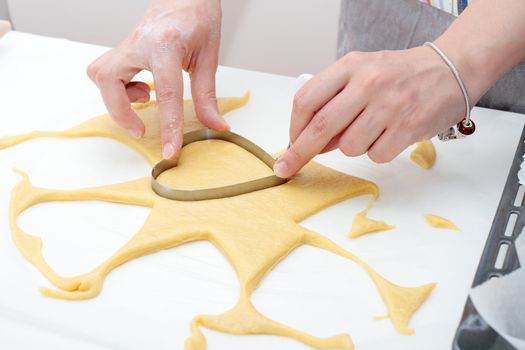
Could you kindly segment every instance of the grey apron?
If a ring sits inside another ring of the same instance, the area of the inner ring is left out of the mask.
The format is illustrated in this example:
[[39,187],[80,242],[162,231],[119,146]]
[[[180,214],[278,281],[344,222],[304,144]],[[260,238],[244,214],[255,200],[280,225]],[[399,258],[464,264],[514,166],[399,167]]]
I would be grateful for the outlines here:
[[[417,0],[342,0],[337,52],[338,58],[351,51],[369,51],[405,49],[421,45],[426,41],[432,41],[445,31],[456,17],[439,9],[430,6]],[[522,62],[503,77],[484,95],[477,105],[490,108],[525,113],[525,62]]]

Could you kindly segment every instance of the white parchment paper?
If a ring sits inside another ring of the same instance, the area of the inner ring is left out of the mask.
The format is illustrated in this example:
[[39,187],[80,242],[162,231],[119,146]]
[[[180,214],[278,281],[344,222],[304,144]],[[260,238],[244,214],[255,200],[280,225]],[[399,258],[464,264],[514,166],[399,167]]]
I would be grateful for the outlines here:
[[522,186],[523,185],[525,184],[525,156],[524,154],[523,159],[524,159],[521,164],[520,167],[520,169],[518,173],[519,182]]
[[[372,282],[360,267],[345,259],[312,247],[300,247],[280,262],[255,291],[252,299],[256,308],[267,316],[294,328],[322,338],[349,332],[357,350],[437,350],[450,349],[480,256],[498,204],[525,120],[521,115],[475,107],[472,113],[477,126],[476,135],[457,142],[435,142],[438,159],[432,171],[423,170],[409,160],[410,149],[388,164],[375,164],[365,156],[350,159],[336,151],[317,157],[318,161],[337,170],[374,181],[381,189],[381,198],[369,215],[395,225],[396,229],[351,240],[346,237],[354,215],[368,205],[369,197],[354,198],[333,206],[301,222],[303,226],[324,235],[361,258],[385,277],[401,285],[414,286],[436,281],[438,285],[409,323],[416,333],[408,337],[397,334],[389,320],[375,321],[372,316],[386,314],[385,307]],[[10,170],[15,167],[27,172],[36,187],[71,189],[107,185],[150,175],[151,168],[138,154],[118,142],[102,138],[46,139],[35,140],[0,152],[0,349],[155,350],[180,349],[190,332],[189,324],[195,315],[223,313],[237,302],[239,283],[227,259],[209,242],[197,242],[149,255],[123,265],[110,274],[98,298],[76,302],[41,297],[37,289],[42,286],[52,287],[46,279],[23,258],[11,240],[8,219],[10,192],[21,178]],[[109,48],[10,31],[0,41],[0,76],[5,84],[1,84],[0,135],[14,135],[35,130],[59,130],[71,127],[105,111],[99,91],[85,74],[86,66]],[[128,241],[146,220],[150,209],[95,201],[43,203],[29,209],[19,217],[19,224],[24,231],[42,238],[44,255],[51,266],[64,276],[74,276],[93,269]],[[293,78],[220,66],[217,75],[217,95],[222,96],[240,96],[249,88],[253,96],[247,106],[227,116],[233,131],[248,138],[269,152],[281,151],[288,144],[291,107],[297,80]],[[307,345],[286,338],[270,336],[235,336],[203,329],[210,349],[246,350],[312,350]],[[431,228],[421,215],[427,212],[443,216],[457,224],[461,232]],[[190,97],[189,78],[184,75],[185,95]],[[146,74],[136,78],[145,81],[152,79]]]
[[[500,334],[515,347],[520,350],[525,349],[525,303],[523,302],[525,289],[525,269],[522,267],[501,278],[494,278],[475,288],[471,292],[471,298],[478,311],[491,327]],[[516,241],[516,247],[521,266],[525,265],[525,235],[520,235]]]

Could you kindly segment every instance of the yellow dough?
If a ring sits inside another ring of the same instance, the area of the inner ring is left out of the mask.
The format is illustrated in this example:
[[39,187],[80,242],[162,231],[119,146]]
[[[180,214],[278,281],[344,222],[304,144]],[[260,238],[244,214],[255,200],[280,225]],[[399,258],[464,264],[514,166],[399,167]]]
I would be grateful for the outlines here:
[[[387,281],[364,262],[325,237],[302,227],[299,222],[324,208],[351,197],[365,195],[378,196],[378,188],[374,183],[341,173],[311,161],[298,175],[283,185],[230,198],[193,202],[182,202],[165,199],[155,194],[150,187],[150,177],[139,178],[132,181],[99,187],[74,190],[57,190],[34,187],[23,172],[21,182],[13,189],[9,213],[12,238],[22,255],[41,272],[57,289],[42,288],[40,292],[49,297],[74,300],[93,298],[100,293],[104,280],[112,270],[132,259],[197,240],[208,240],[220,250],[231,264],[240,282],[240,295],[237,305],[221,314],[195,316],[191,322],[191,335],[185,342],[185,350],[204,350],[207,342],[199,327],[235,334],[269,334],[290,337],[317,349],[354,349],[349,334],[341,334],[326,338],[319,338],[271,320],[256,310],[249,297],[270,270],[296,248],[306,244],[326,250],[359,264],[370,276],[377,288],[393,326],[400,334],[411,334],[408,324],[413,314],[425,300],[436,284],[431,283],[416,287],[403,287]],[[75,201],[94,200],[137,205],[151,208],[151,212],[140,230],[121,248],[92,271],[73,277],[60,277],[46,262],[42,254],[42,242],[39,237],[24,232],[17,224],[17,216],[31,206],[47,201]],[[161,181],[183,188],[198,188],[242,182],[250,178],[264,176],[272,172],[253,156],[239,147],[223,141],[211,140],[188,145],[182,151],[179,165],[163,174]],[[106,115],[95,118],[64,132],[35,132],[25,135],[0,139],[0,147],[7,147],[35,137],[44,136],[69,137],[106,136],[127,144],[145,157],[152,165],[160,160],[159,125],[155,104],[151,102],[135,108],[146,124],[146,138],[137,141],[123,133]],[[185,102],[185,132],[202,127],[197,120],[191,102]],[[220,99],[221,113],[245,104],[248,97],[240,98]]]
[[432,168],[435,163],[436,155],[435,148],[431,140],[427,140],[420,142],[416,143],[416,148],[412,151],[410,155],[410,159],[424,169],[428,169]]
[[395,226],[390,225],[383,221],[371,219],[367,217],[367,213],[372,208],[369,205],[366,209],[356,214],[353,221],[351,230],[348,234],[349,238],[355,238],[365,234],[370,233],[388,230],[394,229]]
[[435,215],[431,214],[423,214],[424,218],[430,226],[435,227],[435,228],[448,229],[459,231],[459,228],[452,222],[451,221],[440,216]]

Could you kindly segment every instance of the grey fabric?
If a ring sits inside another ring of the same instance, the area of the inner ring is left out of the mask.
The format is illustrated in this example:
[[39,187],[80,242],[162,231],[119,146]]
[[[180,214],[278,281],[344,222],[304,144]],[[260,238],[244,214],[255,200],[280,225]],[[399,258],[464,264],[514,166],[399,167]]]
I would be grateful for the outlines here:
[[[445,31],[455,18],[450,14],[430,6],[417,0],[342,0],[337,54],[338,58],[351,51],[369,51],[405,49],[421,45],[426,41],[432,41]],[[477,105],[485,107],[511,111],[525,113],[525,62],[522,62],[501,79],[483,96]]]
[[6,0],[0,0],[0,20],[9,20],[9,14]]

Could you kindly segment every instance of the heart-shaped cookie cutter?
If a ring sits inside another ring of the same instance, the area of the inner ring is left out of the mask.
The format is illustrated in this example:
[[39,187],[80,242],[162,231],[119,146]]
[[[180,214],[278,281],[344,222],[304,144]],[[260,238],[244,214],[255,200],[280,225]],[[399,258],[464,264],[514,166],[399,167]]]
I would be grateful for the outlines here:
[[[265,189],[283,184],[288,180],[284,178],[280,178],[275,175],[267,176],[262,178],[232,185],[210,188],[194,190],[184,190],[171,188],[161,184],[157,179],[162,173],[177,166],[177,159],[172,160],[163,160],[155,165],[152,171],[152,188],[155,193],[165,198],[180,201],[198,201],[231,197],[256,191]],[[239,146],[251,153],[272,169],[275,162],[274,158],[261,148],[247,139],[230,131],[220,132],[209,129],[200,129],[195,131],[189,132],[184,135],[182,147],[194,142],[215,139],[230,142]]]

